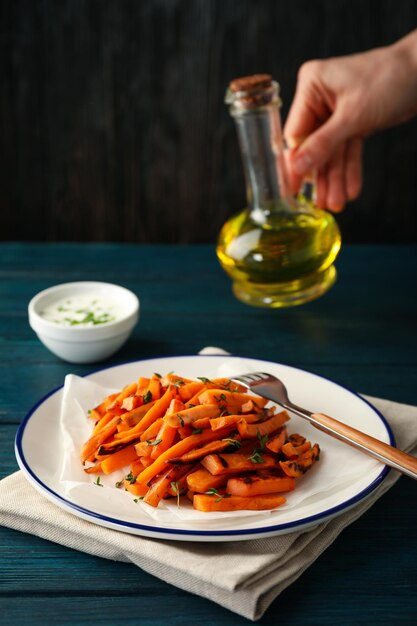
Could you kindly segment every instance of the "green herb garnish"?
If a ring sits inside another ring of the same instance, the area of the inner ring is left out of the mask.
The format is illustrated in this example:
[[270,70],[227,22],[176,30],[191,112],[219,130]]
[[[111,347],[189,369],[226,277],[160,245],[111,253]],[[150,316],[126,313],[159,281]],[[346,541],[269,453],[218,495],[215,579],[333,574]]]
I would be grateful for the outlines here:
[[248,457],[249,460],[256,464],[259,464],[264,463],[264,459],[262,455],[258,452],[260,451],[255,450],[250,457]]
[[128,475],[127,474],[125,478],[130,484],[134,484],[136,482],[137,476],[133,475],[132,471],[130,471]]
[[111,321],[114,321],[115,317],[110,315],[109,313],[103,313],[97,316],[91,311],[87,311],[81,310],[76,312],[85,316],[82,319],[78,320],[67,318],[64,319],[72,326],[77,325],[87,324],[92,323],[90,324],[97,325],[107,323]]
[[162,442],[162,439],[155,439],[154,441],[148,440],[146,440],[147,445],[150,446],[155,446]]
[[180,505],[180,500],[181,490],[180,483],[175,481],[174,481],[170,483],[173,491],[177,498],[177,506],[179,509]]
[[231,494],[225,493],[226,494],[221,494],[214,488],[210,488],[204,493],[207,495],[213,496],[217,496],[217,498],[215,501],[216,503],[221,501],[224,497],[225,498],[231,497]]
[[261,452],[264,452],[266,444],[268,440],[268,434],[262,436],[259,430],[257,430],[257,436],[259,443],[259,447],[255,448],[252,454],[249,458],[252,462],[257,464],[264,463],[264,459]]
[[152,393],[149,389],[143,396],[143,400],[144,404],[146,404],[152,401]]
[[241,442],[238,440],[231,438],[227,438],[223,440],[226,441],[230,444],[234,446],[239,449],[240,447],[241,449]]

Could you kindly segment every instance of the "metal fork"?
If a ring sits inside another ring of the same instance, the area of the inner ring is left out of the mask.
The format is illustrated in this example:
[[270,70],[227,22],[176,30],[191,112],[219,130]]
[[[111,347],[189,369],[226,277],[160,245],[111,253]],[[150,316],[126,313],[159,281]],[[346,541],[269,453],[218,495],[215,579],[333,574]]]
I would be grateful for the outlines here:
[[282,381],[274,376],[263,372],[257,372],[231,377],[233,381],[240,383],[258,395],[268,399],[299,416],[306,419],[318,429],[344,442],[373,457],[387,465],[407,475],[412,478],[417,479],[417,458],[410,455],[388,444],[366,434],[333,418],[321,413],[314,413],[296,405],[289,399],[286,387]]

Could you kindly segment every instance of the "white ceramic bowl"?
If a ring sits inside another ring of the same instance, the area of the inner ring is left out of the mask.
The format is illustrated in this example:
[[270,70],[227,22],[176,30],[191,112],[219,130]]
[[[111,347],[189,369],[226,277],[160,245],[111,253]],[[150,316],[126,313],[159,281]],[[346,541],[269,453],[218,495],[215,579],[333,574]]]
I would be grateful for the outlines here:
[[[42,291],[32,298],[28,306],[29,322],[31,327],[45,346],[52,352],[63,360],[74,363],[91,363],[100,361],[112,355],[126,342],[138,321],[140,304],[138,299],[134,293],[120,286],[109,283],[84,281],[60,284]],[[66,298],[82,297],[94,295],[117,303],[118,313],[115,320],[93,325],[66,325],[45,319],[43,315],[46,308]]]

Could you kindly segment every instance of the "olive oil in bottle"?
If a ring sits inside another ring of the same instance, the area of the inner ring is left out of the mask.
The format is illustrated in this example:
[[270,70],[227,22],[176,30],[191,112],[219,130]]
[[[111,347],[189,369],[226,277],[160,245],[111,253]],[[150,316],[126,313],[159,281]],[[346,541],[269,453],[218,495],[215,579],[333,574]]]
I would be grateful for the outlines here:
[[232,81],[226,98],[236,123],[245,173],[247,194],[247,208],[227,221],[219,235],[217,253],[221,265],[233,280],[233,291],[237,298],[251,305],[267,307],[282,307],[301,304],[318,297],[327,291],[336,280],[336,271],[333,263],[339,251],[341,242],[339,229],[334,218],[330,213],[316,208],[312,202],[301,196],[295,199],[290,193],[286,173],[279,110],[278,86],[269,75],[257,75]]

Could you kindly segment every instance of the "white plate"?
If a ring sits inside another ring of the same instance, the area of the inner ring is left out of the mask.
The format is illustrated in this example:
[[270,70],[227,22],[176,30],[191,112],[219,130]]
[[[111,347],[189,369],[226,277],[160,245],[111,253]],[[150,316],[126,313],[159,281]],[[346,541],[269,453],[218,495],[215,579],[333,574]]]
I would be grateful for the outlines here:
[[[226,515],[211,519],[209,514],[201,512],[201,520],[188,521],[171,514],[162,522],[151,518],[139,504],[134,504],[130,493],[117,491],[119,497],[131,498],[123,514],[112,497],[112,489],[98,489],[92,483],[87,505],[68,496],[57,476],[56,468],[64,452],[58,417],[63,393],[62,386],[41,399],[26,416],[16,435],[15,450],[19,466],[33,486],[56,505],[77,516],[99,525],[129,533],[162,539],[196,541],[232,541],[253,539],[303,530],[341,514],[371,494],[387,476],[388,468],[354,449],[322,433],[300,418],[293,415],[288,427],[290,432],[299,432],[314,442],[318,442],[322,451],[319,463],[299,481],[296,490],[288,495],[287,504],[272,512],[242,516]],[[305,371],[277,363],[226,356],[181,356],[143,360],[102,369],[88,375],[87,379],[109,388],[121,388],[141,375],[148,376],[155,372],[163,375],[172,371],[189,378],[244,374],[250,371],[266,371],[279,377],[286,383],[290,398],[297,404],[313,411],[322,411],[394,446],[393,434],[381,414],[358,395],[327,379]]]

